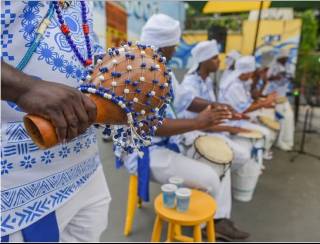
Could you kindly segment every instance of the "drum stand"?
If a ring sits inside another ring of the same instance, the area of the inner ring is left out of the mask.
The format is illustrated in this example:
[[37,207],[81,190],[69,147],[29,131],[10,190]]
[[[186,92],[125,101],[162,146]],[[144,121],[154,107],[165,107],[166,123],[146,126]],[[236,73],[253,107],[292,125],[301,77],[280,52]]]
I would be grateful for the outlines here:
[[[306,135],[308,133],[310,133],[310,130],[308,130],[308,124],[310,129],[311,125],[311,121],[313,116],[313,109],[310,107],[309,106],[306,110],[303,129],[302,134],[302,138],[300,144],[300,149],[291,151],[292,152],[296,152],[297,154],[292,157],[290,161],[293,162],[301,155],[304,155],[315,158],[320,160],[320,156],[307,152],[304,150]],[[309,115],[310,113],[310,117]]]

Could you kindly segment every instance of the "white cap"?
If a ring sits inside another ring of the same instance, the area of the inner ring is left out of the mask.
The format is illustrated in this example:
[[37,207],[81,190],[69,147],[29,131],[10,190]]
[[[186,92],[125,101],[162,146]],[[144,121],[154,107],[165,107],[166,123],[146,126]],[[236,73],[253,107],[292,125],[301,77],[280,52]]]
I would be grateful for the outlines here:
[[241,55],[237,50],[233,50],[231,51],[225,56],[228,57],[234,60],[235,61],[241,57]]
[[241,57],[241,55],[238,51],[234,50],[230,51],[226,56],[226,58],[225,62],[228,70],[229,69],[230,69],[233,64]]
[[191,191],[189,188],[180,188],[176,191],[176,195],[177,197],[181,197],[185,198],[190,197],[192,192]]
[[277,59],[284,58],[288,58],[289,56],[289,50],[287,49],[281,49],[277,56]]
[[200,42],[191,50],[192,60],[192,65],[188,72],[189,74],[195,72],[201,62],[208,60],[213,57],[219,54],[218,44],[217,44],[216,40],[212,40],[208,41],[204,41]]
[[184,183],[184,179],[183,178],[174,176],[175,177],[171,177],[170,176],[169,181],[170,184],[181,185]]
[[141,42],[147,45],[152,45],[158,48],[165,47],[173,46],[178,44],[180,40],[181,32],[180,26],[180,22],[164,14],[153,14],[149,19],[143,27],[140,39]]
[[275,60],[274,53],[273,51],[267,51],[269,52],[265,52],[261,54],[260,62],[260,66],[258,67],[263,68],[270,68],[274,61]]
[[178,188],[176,185],[172,184],[165,184],[161,186],[162,193],[163,192],[176,192]]
[[235,70],[241,74],[247,73],[254,72],[256,68],[255,59],[253,56],[244,56],[240,58],[236,61],[235,68]]

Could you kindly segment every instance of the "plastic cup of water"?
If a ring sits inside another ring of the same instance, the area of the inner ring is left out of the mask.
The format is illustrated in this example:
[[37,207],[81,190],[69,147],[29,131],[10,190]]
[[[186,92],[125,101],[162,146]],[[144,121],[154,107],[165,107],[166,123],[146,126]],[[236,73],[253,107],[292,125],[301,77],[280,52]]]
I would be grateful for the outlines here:
[[163,197],[163,201],[164,207],[169,208],[174,208],[175,206],[175,201],[176,195],[175,191],[176,192],[178,188],[176,185],[170,184],[166,184],[161,186],[161,189]]
[[188,211],[190,203],[191,193],[192,193],[190,189],[186,188],[179,188],[176,192],[177,205],[176,208],[178,212],[184,212]]

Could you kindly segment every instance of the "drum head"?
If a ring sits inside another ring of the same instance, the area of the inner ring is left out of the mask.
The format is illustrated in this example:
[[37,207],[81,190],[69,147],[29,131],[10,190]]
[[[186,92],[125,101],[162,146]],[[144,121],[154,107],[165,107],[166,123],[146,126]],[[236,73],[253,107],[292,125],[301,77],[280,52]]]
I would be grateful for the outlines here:
[[280,123],[266,116],[258,116],[259,121],[264,125],[270,128],[271,129],[276,130],[276,131],[280,130]]
[[251,139],[259,139],[263,138],[263,134],[261,132],[253,130],[248,131],[250,132],[242,132],[237,134],[237,136]]
[[199,154],[211,162],[218,164],[230,164],[233,159],[233,153],[232,151],[226,142],[222,139],[217,137],[211,136],[199,136],[195,141],[195,148]]

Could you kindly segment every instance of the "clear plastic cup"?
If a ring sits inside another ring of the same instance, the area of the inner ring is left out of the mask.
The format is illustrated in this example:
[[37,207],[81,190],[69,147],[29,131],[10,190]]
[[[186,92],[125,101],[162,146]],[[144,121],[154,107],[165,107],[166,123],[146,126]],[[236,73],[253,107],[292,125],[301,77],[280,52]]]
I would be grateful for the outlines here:
[[190,189],[186,188],[179,188],[176,192],[177,205],[176,208],[178,212],[184,212],[188,211],[190,203],[191,191]]
[[180,177],[174,176],[175,177],[170,177],[169,179],[169,183],[172,184],[174,184],[175,185],[179,188],[183,187],[184,179]]
[[161,186],[161,190],[163,194],[163,201],[164,207],[169,208],[175,208],[175,200],[176,196],[175,192],[177,191],[178,187],[176,185],[172,184],[166,184]]

